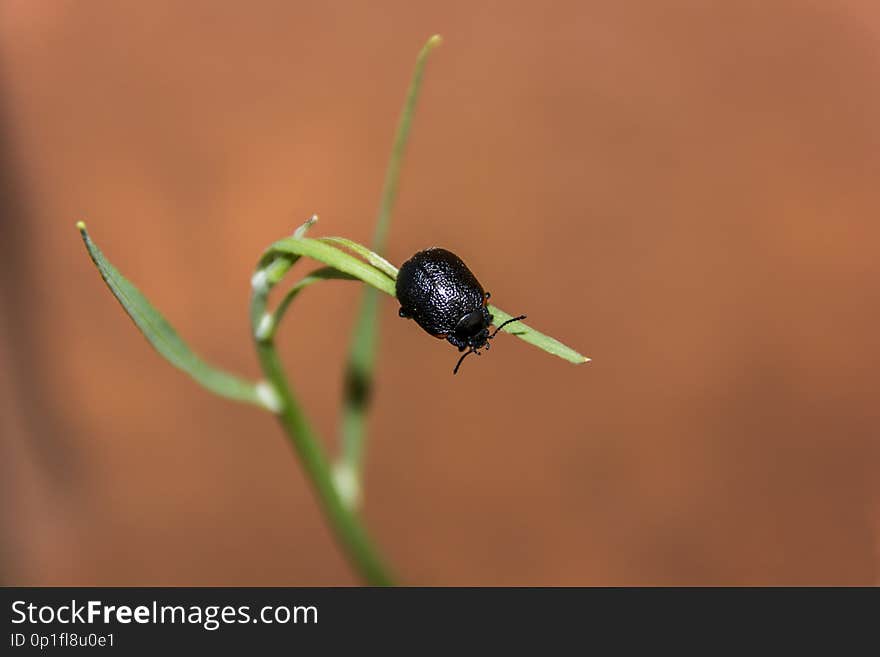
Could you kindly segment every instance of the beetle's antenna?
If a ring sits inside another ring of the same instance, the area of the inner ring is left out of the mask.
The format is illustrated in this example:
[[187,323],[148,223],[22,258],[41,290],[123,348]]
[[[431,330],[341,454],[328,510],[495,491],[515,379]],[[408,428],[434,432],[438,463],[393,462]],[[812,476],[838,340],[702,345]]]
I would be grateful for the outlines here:
[[512,318],[504,322],[496,328],[494,332],[489,336],[489,340],[490,339],[494,338],[497,333],[505,326],[511,323],[523,320],[528,316],[522,315],[517,317]]
[[464,359],[469,355],[476,352],[479,356],[479,352],[473,349],[469,349],[471,350],[465,352],[458,361],[453,371],[454,376],[457,373]]

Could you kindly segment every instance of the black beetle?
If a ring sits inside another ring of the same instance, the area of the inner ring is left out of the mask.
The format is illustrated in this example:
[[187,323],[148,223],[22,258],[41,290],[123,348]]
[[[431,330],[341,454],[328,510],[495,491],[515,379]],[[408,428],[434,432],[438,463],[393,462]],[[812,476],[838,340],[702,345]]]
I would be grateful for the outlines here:
[[396,295],[401,304],[399,312],[400,317],[413,319],[429,334],[440,339],[445,339],[458,348],[459,352],[469,350],[462,355],[454,369],[455,374],[466,356],[472,353],[480,354],[479,350],[484,347],[489,348],[488,340],[493,339],[499,330],[507,324],[525,319],[523,315],[504,321],[490,336],[489,327],[494,320],[487,307],[490,296],[461,259],[453,253],[441,248],[434,247],[416,253],[400,267],[396,283]]

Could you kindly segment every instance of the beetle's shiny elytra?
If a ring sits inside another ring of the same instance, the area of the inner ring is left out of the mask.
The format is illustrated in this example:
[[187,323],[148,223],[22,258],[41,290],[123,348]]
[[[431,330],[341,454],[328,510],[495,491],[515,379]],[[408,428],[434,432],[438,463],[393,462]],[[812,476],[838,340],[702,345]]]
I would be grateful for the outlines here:
[[457,373],[459,367],[466,356],[489,346],[489,342],[505,324],[525,319],[525,314],[506,321],[490,335],[489,327],[494,320],[487,307],[490,296],[462,260],[450,251],[435,247],[418,252],[403,264],[399,271],[396,284],[396,294],[401,305],[399,315],[416,321],[421,328],[436,338],[445,339],[458,348],[459,352],[467,351],[460,358],[453,373]]

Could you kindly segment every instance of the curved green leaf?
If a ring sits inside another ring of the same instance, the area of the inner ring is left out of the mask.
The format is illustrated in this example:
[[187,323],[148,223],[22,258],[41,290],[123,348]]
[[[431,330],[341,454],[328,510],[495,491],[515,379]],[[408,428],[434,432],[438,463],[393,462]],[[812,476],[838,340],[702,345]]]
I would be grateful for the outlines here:
[[[265,312],[266,298],[269,290],[289,269],[299,258],[305,256],[325,264],[337,275],[320,268],[304,279],[306,285],[329,278],[340,278],[357,279],[390,296],[396,297],[395,284],[396,277],[392,277],[369,262],[388,262],[364,246],[344,238],[302,238],[290,237],[278,241],[269,247],[261,260],[263,267],[254,277],[268,284],[261,298],[259,310],[254,316],[255,332]],[[521,322],[516,322],[501,329],[553,355],[575,364],[587,363],[591,360],[575,350]],[[488,307],[495,318],[494,324],[499,325],[513,316],[493,305]],[[340,243],[364,258],[366,262],[334,246],[333,243]],[[292,297],[282,302],[285,311]],[[295,287],[291,292],[294,297],[299,290]],[[388,263],[386,269],[390,270],[394,266]]]
[[209,365],[193,352],[167,321],[150,303],[145,296],[110,263],[89,236],[84,222],[78,222],[77,226],[87,250],[105,283],[141,332],[159,353],[174,366],[182,370],[211,392],[226,398],[266,407],[258,394],[257,385]]
[[305,256],[329,266],[339,271],[350,275],[391,296],[396,296],[394,280],[371,264],[364,262],[356,257],[318,239],[289,237],[280,240],[272,244],[267,251],[271,255],[292,256],[296,259]]
[[332,236],[328,237],[316,238],[327,243],[338,244],[353,252],[384,273],[393,279],[396,279],[398,272],[398,268],[393,265],[381,256],[362,245],[346,238]]

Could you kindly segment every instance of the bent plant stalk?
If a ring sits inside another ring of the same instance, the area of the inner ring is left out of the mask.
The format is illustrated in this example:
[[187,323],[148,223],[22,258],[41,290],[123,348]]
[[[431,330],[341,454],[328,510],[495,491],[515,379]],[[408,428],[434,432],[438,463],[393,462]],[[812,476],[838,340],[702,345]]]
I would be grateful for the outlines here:
[[[356,278],[355,274],[375,280],[385,275],[349,256],[341,260],[333,258],[335,249],[316,240],[304,239],[305,233],[318,218],[313,216],[290,238],[270,247],[261,259],[252,278],[251,323],[259,362],[266,380],[263,384],[269,407],[276,415],[289,441],[295,450],[314,488],[321,506],[338,541],[356,569],[367,584],[379,586],[391,585],[393,580],[351,504],[347,503],[334,477],[330,464],[323,451],[320,440],[292,392],[275,346],[274,336],[280,322],[295,297],[305,287],[315,282],[332,278]],[[337,262],[335,267],[320,269],[293,286],[274,313],[268,311],[268,295],[302,255]]]
[[[383,194],[373,250],[343,237],[306,238],[305,234],[318,218],[310,219],[292,235],[271,245],[259,261],[252,279],[250,318],[257,356],[265,379],[257,382],[246,380],[210,364],[195,354],[147,298],[108,261],[89,235],[84,222],[76,223],[85,247],[105,283],[143,335],[163,357],[209,391],[227,399],[254,405],[275,415],[302,464],[339,545],[365,583],[378,586],[392,584],[393,578],[357,514],[365,434],[363,426],[369,396],[349,386],[344,393],[342,427],[342,457],[334,469],[324,452],[321,441],[296,398],[278,356],[274,340],[278,326],[301,291],[314,283],[335,279],[361,281],[368,286],[349,355],[348,372],[356,370],[369,388],[374,360],[378,291],[394,297],[397,268],[374,251],[382,249],[390,220],[403,153],[427,54],[440,40],[433,36],[421,51],[394,142]],[[575,364],[590,360],[574,350],[524,324],[501,329],[545,351]],[[269,293],[303,256],[323,264],[291,287],[273,311],[268,310]],[[494,306],[488,307],[499,325],[512,316]]]
[[393,579],[363,525],[350,505],[345,504],[334,481],[329,463],[321,448],[319,440],[291,392],[273,341],[257,341],[257,354],[267,383],[276,397],[276,415],[289,441],[295,450],[316,493],[321,506],[337,539],[357,571],[368,585],[388,586],[393,584]]

